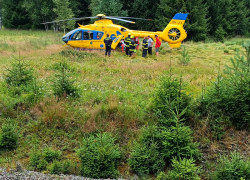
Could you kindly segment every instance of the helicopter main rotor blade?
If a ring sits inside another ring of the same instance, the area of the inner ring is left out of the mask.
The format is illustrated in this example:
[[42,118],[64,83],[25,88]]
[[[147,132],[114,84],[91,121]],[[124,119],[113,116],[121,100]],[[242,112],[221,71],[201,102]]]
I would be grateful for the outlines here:
[[68,19],[55,21],[49,22],[45,22],[40,24],[44,24],[53,23],[60,22],[72,20],[77,20],[75,21],[86,19],[90,19],[99,18],[95,16],[93,17],[88,17],[74,18]]
[[118,18],[107,16],[105,16],[106,19],[110,19],[117,20],[130,23],[135,24],[135,22],[131,21]]
[[152,20],[152,19],[138,18],[130,17],[126,17],[112,16],[108,16],[111,17],[125,19],[132,19],[145,20]]

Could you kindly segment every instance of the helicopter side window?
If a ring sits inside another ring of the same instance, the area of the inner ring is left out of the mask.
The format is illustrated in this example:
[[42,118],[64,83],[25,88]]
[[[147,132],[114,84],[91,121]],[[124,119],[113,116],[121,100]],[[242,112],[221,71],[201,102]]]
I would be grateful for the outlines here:
[[73,35],[72,40],[81,40],[82,38],[82,31],[79,31],[77,32]]
[[97,32],[97,40],[100,40],[102,37],[104,33],[100,32]]
[[124,28],[121,28],[122,33],[123,32],[124,32],[128,31]]
[[93,38],[93,32],[84,31],[83,35],[83,39],[86,40],[92,40]]

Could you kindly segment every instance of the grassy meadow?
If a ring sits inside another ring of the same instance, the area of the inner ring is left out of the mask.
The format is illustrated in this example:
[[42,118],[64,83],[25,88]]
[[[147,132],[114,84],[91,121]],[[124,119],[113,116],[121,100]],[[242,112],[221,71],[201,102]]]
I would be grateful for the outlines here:
[[[236,38],[229,40],[224,43],[212,42],[196,42],[185,41],[180,48],[171,50],[167,43],[162,43],[162,47],[159,57],[153,55],[145,58],[141,58],[142,50],[137,51],[137,56],[132,58],[126,56],[119,50],[112,51],[110,58],[105,56],[103,51],[83,52],[83,56],[73,55],[63,55],[61,51],[72,49],[65,46],[61,38],[64,34],[41,31],[22,31],[5,29],[0,31],[0,126],[9,121],[15,122],[18,135],[18,145],[15,150],[0,152],[0,167],[10,169],[16,168],[16,162],[20,162],[24,168],[29,168],[29,161],[31,150],[35,145],[40,149],[48,147],[62,151],[62,158],[71,160],[76,163],[76,167],[70,173],[79,174],[78,168],[80,161],[76,153],[84,137],[99,132],[110,132],[116,137],[116,141],[124,155],[123,159],[118,168],[121,177],[134,176],[129,168],[126,160],[129,156],[133,143],[138,137],[143,126],[155,124],[156,118],[150,110],[151,103],[162,77],[168,75],[170,67],[174,76],[181,77],[187,87],[185,93],[192,96],[192,105],[197,104],[196,100],[200,98],[203,90],[209,88],[211,82],[215,81],[218,74],[222,72],[226,64],[231,66],[230,59],[234,57],[236,50],[245,51],[241,46],[242,42],[250,39]],[[204,118],[200,120],[194,111],[186,123],[192,128],[194,140],[200,143],[199,148],[203,154],[202,159],[197,163],[203,167],[202,179],[215,169],[215,161],[220,155],[237,149],[248,158],[250,143],[243,139],[249,137],[249,132],[245,130],[237,130],[233,127],[227,129],[221,140],[213,139],[207,127],[208,120]],[[22,94],[18,96],[10,96],[11,93],[4,80],[12,63],[20,59],[29,64],[34,70],[34,74],[37,80],[38,90],[41,96],[39,100],[33,103],[26,101],[28,94]],[[58,67],[61,61],[67,61],[70,66],[70,79],[75,80],[74,84],[78,89],[79,97],[75,98],[68,96],[58,100],[53,94],[52,82],[56,79],[55,75],[58,74]],[[191,61],[187,66],[183,66],[178,63],[178,58],[184,47],[189,53]]]

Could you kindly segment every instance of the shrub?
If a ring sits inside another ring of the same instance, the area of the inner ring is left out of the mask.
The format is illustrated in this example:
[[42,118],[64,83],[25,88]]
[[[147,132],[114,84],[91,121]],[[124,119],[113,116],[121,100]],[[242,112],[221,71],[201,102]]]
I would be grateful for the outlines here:
[[69,49],[71,50],[64,50],[60,52],[61,55],[66,57],[73,58],[79,58],[83,59],[86,54],[87,56],[87,52],[85,52],[73,50]]
[[227,180],[237,180],[241,178],[248,179],[250,179],[250,162],[249,160],[245,160],[243,157],[242,158],[238,152],[233,152],[229,157],[223,156],[219,159],[218,160],[215,172],[214,173],[214,180],[222,180],[220,179]]
[[187,126],[173,127],[172,125],[172,127],[162,132],[162,136],[163,142],[162,141],[163,150],[162,154],[164,158],[168,161],[175,157],[199,157],[200,153],[198,148],[199,144],[193,142],[192,133],[191,129]]
[[62,173],[64,174],[68,174],[73,171],[74,167],[75,169],[75,164],[70,160],[64,160],[66,161],[62,161]]
[[52,64],[54,65],[50,68],[52,69],[60,71],[63,69],[67,70],[69,72],[75,72],[76,70],[77,69],[72,67],[65,61],[63,61],[58,63]]
[[[29,161],[29,165],[31,168],[36,170],[37,168],[38,170],[38,166],[40,167],[41,167],[42,162],[41,164],[40,163],[41,158],[42,160],[42,155],[39,151],[33,150],[30,154]],[[40,165],[40,166],[39,165],[40,164]]]
[[224,49],[224,53],[228,54],[229,52],[229,50],[228,49]]
[[162,152],[162,134],[160,130],[157,126],[148,126],[150,127],[143,128],[142,131],[141,135],[139,137],[139,141],[134,143],[134,145],[132,151],[128,160],[128,163],[134,172],[141,176],[146,175],[148,175],[154,173],[154,174],[159,172],[164,168],[165,164],[164,157],[163,159]]
[[46,170],[48,165],[48,163],[44,158],[40,158],[38,161],[38,163],[36,167],[36,169],[40,170],[38,171]]
[[17,60],[11,64],[11,69],[7,69],[8,73],[9,74],[5,74],[5,79],[6,83],[10,86],[19,87],[23,85],[27,86],[30,82],[32,82],[34,78],[33,73],[33,69],[29,67],[30,66],[23,61],[21,60]]
[[175,157],[198,157],[200,154],[197,143],[193,143],[192,140],[191,131],[189,127],[183,127],[179,125],[175,127],[165,128],[155,126],[144,128],[141,135],[140,134],[139,140],[134,146],[129,159],[128,162],[132,169],[140,175],[144,175],[152,173],[158,173],[164,168],[165,164]]
[[159,148],[156,142],[152,142],[151,144],[147,143],[141,143],[143,144],[137,143],[136,143],[130,155],[130,157],[128,161],[128,163],[135,173],[136,172],[139,176],[148,175],[152,173],[157,173],[161,171],[165,166],[165,163],[163,158],[160,152],[159,153]]
[[234,58],[235,59],[231,58],[232,67],[226,66],[224,73],[228,75],[225,79],[219,74],[217,78],[217,81],[213,83],[211,87],[205,92],[207,92],[204,97],[201,101],[202,108],[204,109],[206,113],[212,112],[218,114],[213,117],[217,118],[223,114],[229,117],[229,119],[236,127],[241,129],[247,127],[250,122],[250,99],[249,101],[250,93],[250,43],[244,45],[246,52],[246,56],[240,56],[239,51]]
[[114,144],[115,140],[110,133],[100,133],[95,136],[91,134],[89,138],[84,138],[82,145],[82,146],[78,151],[77,153],[81,161],[81,171],[82,175],[86,177],[97,178],[101,178],[116,177],[118,174],[117,168],[119,160],[121,159],[121,152],[118,146]]
[[201,169],[194,164],[195,161],[193,159],[189,159],[183,158],[185,159],[181,159],[178,161],[175,157],[172,161],[172,164],[173,170],[169,171],[167,175],[166,175],[163,173],[162,173],[157,176],[157,180],[200,180],[198,174],[200,170]]
[[74,84],[75,81],[71,79],[70,75],[66,67],[68,67],[68,66],[65,60],[62,64],[63,65],[61,69],[60,68],[60,73],[55,75],[56,79],[53,85],[54,95],[59,97],[60,98],[69,96],[73,97],[77,97],[79,96],[78,91],[79,91],[78,89]]
[[191,60],[189,54],[188,56],[188,52],[185,47],[184,47],[183,51],[180,52],[181,56],[179,57],[178,58],[179,62],[177,63],[184,66],[187,66]]
[[178,79],[170,75],[170,77],[165,77],[167,76],[162,77],[160,85],[157,90],[153,100],[152,107],[153,111],[157,114],[159,118],[168,119],[169,119],[173,118],[172,111],[175,111],[177,106],[178,107],[180,112],[182,111],[189,106],[189,105],[191,98],[185,93],[184,88],[185,90],[185,85],[182,84],[181,80]]
[[54,149],[48,147],[44,149],[42,154],[45,160],[49,163],[55,160],[59,160],[60,159],[62,155],[61,151],[57,150],[52,150]]
[[16,126],[11,124],[3,124],[2,127],[2,132],[0,132],[0,150],[11,150],[16,149],[18,141],[18,138]]
[[62,173],[62,165],[61,161],[58,161],[57,160],[53,161],[53,162],[48,168],[49,172],[52,174],[58,174]]

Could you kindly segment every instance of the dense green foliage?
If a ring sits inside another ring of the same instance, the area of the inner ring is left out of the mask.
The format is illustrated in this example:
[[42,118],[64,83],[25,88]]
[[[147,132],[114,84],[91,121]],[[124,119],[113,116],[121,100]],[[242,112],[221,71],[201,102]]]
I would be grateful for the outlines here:
[[121,158],[121,152],[118,146],[114,143],[116,141],[115,140],[110,133],[100,133],[95,136],[96,135],[90,135],[90,137],[84,139],[82,143],[82,147],[79,149],[77,153],[81,161],[81,172],[84,177],[98,178],[102,178],[115,177],[118,175],[117,167],[119,162]]
[[200,180],[199,176],[198,175],[200,168],[196,166],[195,161],[192,159],[187,159],[185,158],[178,161],[175,157],[172,161],[172,165],[173,169],[169,171],[167,175],[163,173],[161,173],[157,176],[157,180]]
[[170,163],[172,158],[177,157],[198,157],[199,155],[198,144],[192,142],[191,132],[190,128],[186,126],[176,127],[171,127],[165,130],[156,126],[152,126],[144,129],[138,142],[134,143],[135,144],[131,153],[131,156],[128,161],[133,170],[134,171],[141,175],[146,175],[150,173],[158,173],[163,170],[166,164]]
[[30,83],[31,83],[34,78],[33,71],[33,69],[29,67],[29,65],[23,61],[19,60],[16,61],[12,63],[12,66],[9,70],[8,68],[8,72],[5,76],[5,79],[6,83],[10,86],[19,87],[23,85],[26,86]]
[[61,152],[57,150],[52,150],[54,149],[48,147],[44,149],[43,152],[43,156],[45,160],[49,163],[55,160],[59,160],[60,159],[62,154]]
[[191,60],[190,57],[189,52],[187,51],[185,47],[184,47],[183,51],[180,52],[181,56],[179,58],[178,56],[179,62],[177,62],[181,65],[185,65],[184,66],[188,65]]
[[70,76],[70,71],[69,73],[70,68],[69,64],[65,61],[63,61],[63,62],[59,64],[59,74],[56,74],[56,80],[55,80],[53,85],[54,95],[59,97],[60,98],[69,96],[72,97],[77,97],[79,96],[78,91],[78,89],[75,85],[74,87],[74,82],[75,82]]
[[131,156],[128,161],[129,164],[133,170],[135,172],[140,175],[147,175],[150,173],[157,173],[161,171],[165,166],[165,162],[161,152],[162,152],[162,139],[161,134],[156,126],[152,126],[144,129],[143,130],[142,134],[141,134],[139,142],[135,142],[134,145],[133,149],[130,155],[132,155]]
[[189,13],[189,16],[186,22],[185,27],[185,28],[188,32],[188,37],[193,40],[198,41],[206,39],[207,35],[208,28],[207,17],[207,10],[208,6],[202,2],[204,1],[202,0],[171,0],[161,0],[158,6],[159,6],[157,12],[156,10],[158,21],[158,26],[160,26],[162,30],[166,25],[172,18],[177,12],[188,13]]
[[[68,19],[69,19],[73,18],[74,14],[73,13],[72,8],[70,8],[70,5],[69,0],[56,0],[52,1],[55,3],[55,8],[53,9],[54,11],[57,16],[57,20]],[[71,20],[72,21],[64,21],[59,23],[64,30],[67,28],[68,29],[73,29],[75,24],[75,21]]]
[[7,73],[4,74],[5,80],[4,86],[8,92],[8,96],[13,97],[23,97],[23,99],[21,103],[25,103],[26,102],[31,104],[36,103],[37,103],[42,96],[43,96],[43,91],[42,93],[41,88],[38,84],[36,79],[34,75],[34,69],[26,62],[22,60],[14,60],[16,61],[12,62],[11,66],[12,67],[7,69]]
[[[161,84],[158,89],[156,96],[154,98],[153,108],[154,112],[158,115],[159,119],[158,126],[151,126],[144,128],[138,142],[135,142],[131,155],[128,161],[133,170],[134,171],[141,175],[147,175],[151,173],[155,173],[156,174],[163,170],[166,164],[169,164],[173,158],[177,157],[180,158],[199,157],[200,153],[198,149],[198,144],[193,142],[192,133],[191,129],[187,126],[184,126],[182,122],[185,119],[179,119],[185,114],[189,101],[188,96],[181,92],[181,79],[173,78],[171,76],[162,78]],[[179,112],[181,108],[181,114]]]
[[175,111],[177,107],[179,111],[182,111],[187,108],[190,102],[190,98],[185,92],[185,85],[182,84],[182,80],[172,76],[170,71],[170,76],[166,75],[163,76],[160,84],[157,90],[154,98],[152,104],[152,108],[155,113],[161,118],[166,119],[170,119],[173,115],[172,111]]
[[70,160],[62,160],[62,153],[60,150],[56,150],[50,147],[47,147],[42,150],[43,151],[38,150],[37,144],[35,144],[30,154],[29,162],[29,166],[32,170],[36,170],[40,171],[47,170],[52,174],[58,174],[62,173],[67,174],[74,171],[75,167],[75,164]]
[[16,148],[17,147],[18,139],[17,130],[16,126],[12,125],[13,124],[5,123],[7,124],[3,124],[0,132],[0,150],[12,150]]
[[221,115],[221,113],[229,117],[230,121],[239,128],[245,128],[249,126],[250,120],[250,104],[249,100],[250,92],[250,81],[249,77],[250,69],[250,44],[248,43],[243,45],[245,49],[245,55],[240,55],[240,52],[238,51],[235,57],[231,59],[232,67],[227,66],[224,71],[228,78],[224,78],[219,74],[217,78],[217,81],[213,83],[211,87],[207,92],[202,100],[202,105],[208,115],[211,112],[213,112],[215,118]]
[[229,157],[223,156],[219,159],[218,160],[218,165],[214,174],[214,180],[222,180],[220,179],[227,180],[237,180],[242,178],[245,179],[250,179],[250,161],[245,159],[237,152],[233,152]]
[[[210,36],[214,36],[216,40],[222,41],[225,37],[229,37],[241,35],[249,35],[250,14],[249,7],[249,2],[246,0],[190,0],[159,0],[155,1],[143,0],[128,1],[102,0],[86,0],[82,1],[78,0],[65,0],[61,1],[53,0],[38,1],[30,0],[22,0],[20,1],[6,0],[2,2],[3,14],[3,23],[6,28],[16,28],[27,29],[31,28],[35,29],[44,27],[39,23],[55,20],[68,19],[75,17],[94,16],[101,13],[111,16],[125,16],[152,19],[152,21],[137,20],[135,24],[127,24],[126,26],[133,29],[156,31],[163,30],[175,14],[180,12],[189,14],[185,27],[188,33],[188,38],[197,41],[204,40]],[[72,29],[75,23],[72,21],[59,23],[62,29]],[[79,22],[89,23],[89,20],[80,20]],[[53,24],[50,28],[56,28]],[[118,24],[122,22],[114,22]]]

